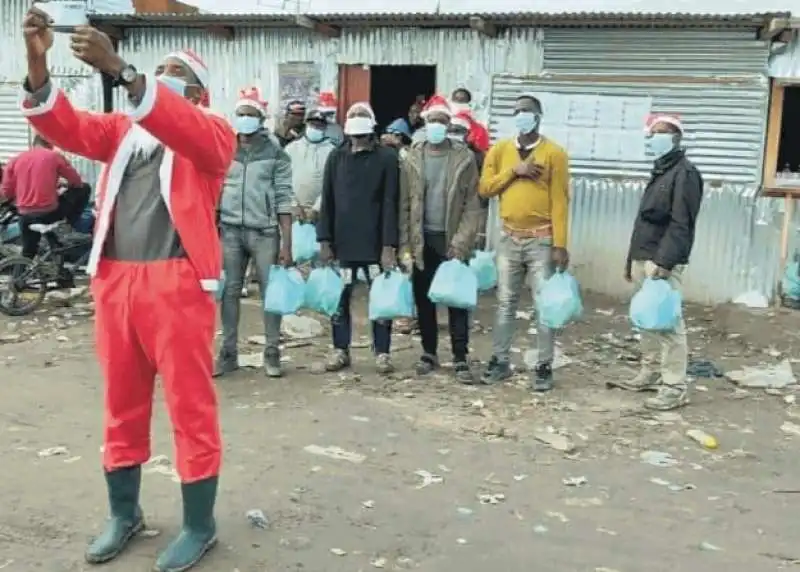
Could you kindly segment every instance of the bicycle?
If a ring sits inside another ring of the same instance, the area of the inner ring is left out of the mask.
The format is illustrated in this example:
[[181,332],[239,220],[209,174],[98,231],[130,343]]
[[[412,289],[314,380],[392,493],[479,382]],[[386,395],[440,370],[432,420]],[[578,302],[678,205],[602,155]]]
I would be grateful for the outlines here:
[[[54,233],[63,222],[49,224],[31,224],[30,229],[45,238],[47,244],[35,258],[31,259],[21,256],[14,256],[0,260],[0,313],[9,316],[18,317],[30,314],[40,307],[49,291],[62,290],[68,287],[63,283],[73,281],[75,272],[87,264],[93,238],[89,235],[82,236],[65,244]],[[76,248],[86,252],[68,268],[63,257]],[[26,295],[32,295],[32,301],[18,305],[21,298]]]

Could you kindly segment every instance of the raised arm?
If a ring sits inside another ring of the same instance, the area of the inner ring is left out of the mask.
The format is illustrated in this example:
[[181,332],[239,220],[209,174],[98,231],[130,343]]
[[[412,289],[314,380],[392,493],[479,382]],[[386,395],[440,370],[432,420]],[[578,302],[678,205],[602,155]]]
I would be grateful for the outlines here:
[[234,157],[236,149],[236,135],[226,119],[211,112],[205,111],[182,96],[174,92],[152,75],[144,75],[129,89],[133,100],[140,100],[135,109],[130,113],[130,117],[177,154],[186,158],[193,162],[198,170],[214,176],[224,177]]

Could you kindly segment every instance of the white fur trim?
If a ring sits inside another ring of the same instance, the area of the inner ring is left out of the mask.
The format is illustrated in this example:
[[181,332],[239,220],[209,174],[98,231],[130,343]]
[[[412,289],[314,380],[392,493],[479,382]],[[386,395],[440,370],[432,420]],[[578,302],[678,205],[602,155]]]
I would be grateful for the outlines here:
[[193,56],[182,50],[170,53],[167,57],[178,59],[188,66],[195,74],[203,87],[207,89],[209,85],[210,75],[208,69],[203,62]]
[[26,107],[25,102],[31,99],[32,94],[31,94],[23,89],[21,91],[20,108],[23,116],[28,117],[41,115],[50,112],[54,108],[59,90],[51,81],[50,86],[50,92],[46,100],[42,103],[33,107]]
[[338,108],[334,107],[317,107],[313,109],[315,109],[320,112],[323,113],[329,113],[336,112]]
[[200,286],[203,291],[208,292],[215,292],[219,289],[220,281],[217,279],[200,279]]
[[455,125],[464,127],[468,129],[469,129],[470,125],[470,123],[467,119],[460,117],[453,117],[451,120],[451,125]]
[[258,102],[251,99],[241,99],[236,102],[235,109],[237,109],[241,107],[246,106],[252,107],[258,110],[263,117],[265,115],[265,111],[263,105]]
[[420,115],[423,119],[434,113],[438,113],[446,115],[449,117],[452,117],[452,112],[447,106],[441,105],[435,105],[422,111]]
[[153,75],[145,74],[145,90],[138,106],[128,113],[129,117],[133,120],[138,122],[146,118],[151,113],[154,108],[158,89],[157,82],[158,81]]
[[645,126],[644,130],[646,134],[650,134],[652,132],[652,128],[658,123],[664,123],[672,125],[678,129],[683,135],[684,131],[684,127],[681,121],[673,116],[667,115],[655,115],[651,120],[649,124]]

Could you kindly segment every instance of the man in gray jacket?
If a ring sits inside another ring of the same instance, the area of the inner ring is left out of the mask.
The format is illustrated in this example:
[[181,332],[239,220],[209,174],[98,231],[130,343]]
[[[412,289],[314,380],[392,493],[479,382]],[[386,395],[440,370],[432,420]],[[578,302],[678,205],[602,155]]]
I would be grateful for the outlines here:
[[[240,99],[237,103],[234,127],[238,134],[238,150],[225,180],[220,206],[220,221],[224,260],[225,284],[222,298],[221,317],[223,329],[223,341],[215,369],[215,377],[238,370],[238,329],[240,310],[240,297],[249,260],[254,260],[261,297],[265,295],[270,267],[275,264],[291,266],[291,231],[293,198],[291,163],[289,157],[274,137],[262,128],[267,108],[255,89],[240,92]],[[266,345],[264,352],[265,373],[270,377],[282,376],[279,351],[280,315],[264,313]]]

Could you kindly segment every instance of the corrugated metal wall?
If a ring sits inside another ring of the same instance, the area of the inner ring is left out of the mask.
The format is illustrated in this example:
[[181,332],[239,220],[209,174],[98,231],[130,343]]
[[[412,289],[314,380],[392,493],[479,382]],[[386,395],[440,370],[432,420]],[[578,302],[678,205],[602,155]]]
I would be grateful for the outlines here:
[[[760,177],[765,121],[768,103],[767,97],[768,83],[764,76],[752,76],[751,82],[734,85],[722,85],[710,83],[696,83],[686,84],[624,81],[615,83],[601,81],[581,82],[566,80],[496,76],[493,88],[491,129],[503,131],[503,122],[510,120],[516,97],[523,92],[542,93],[587,94],[617,96],[643,96],[652,98],[652,111],[680,114],[690,136],[685,141],[690,156],[700,169],[707,181],[718,180],[755,183]],[[603,175],[647,177],[652,167],[652,161],[622,162],[585,159],[571,161],[573,175]]]
[[457,86],[467,86],[473,93],[478,116],[486,118],[493,74],[503,72],[534,74],[541,70],[541,40],[534,29],[508,30],[498,39],[490,39],[470,30],[445,29],[385,28],[364,31],[344,30],[340,38],[329,39],[303,30],[236,29],[234,39],[229,40],[201,30],[145,28],[129,30],[125,41],[120,44],[120,53],[141,70],[154,69],[166,54],[177,48],[188,47],[196,51],[209,65],[212,75],[212,107],[230,114],[235,103],[237,90],[244,86],[257,84],[272,103],[278,100],[278,63],[293,61],[312,61],[321,64],[321,90],[336,90],[339,64],[400,65],[437,65],[438,90],[448,93]]
[[0,83],[0,162],[4,163],[20,152],[28,148],[30,140],[30,131],[28,123],[22,116],[19,110],[19,93],[20,87],[18,83]]
[[[102,110],[102,87],[99,74],[94,73],[92,69],[73,57],[68,46],[68,34],[56,34],[54,45],[48,55],[51,73],[57,85],[63,88],[75,105],[81,108],[93,110]],[[30,0],[1,0],[0,5],[0,28],[4,33],[0,39],[0,83],[14,83],[22,81],[26,72],[25,63],[25,50],[21,32],[22,19],[30,4]],[[17,145],[21,142],[20,127],[10,106],[13,101],[15,109],[18,104],[19,92],[14,99],[9,93],[2,96],[0,113],[9,114],[0,120],[0,150],[4,147],[17,149]],[[94,183],[99,169],[93,162],[71,157],[75,166],[89,182]],[[16,117],[22,119],[18,110]]]
[[[656,110],[682,113],[691,131],[687,144],[707,180],[692,259],[686,279],[685,294],[689,300],[707,303],[726,302],[744,291],[755,289],[772,296],[778,258],[779,214],[777,205],[771,199],[757,199],[768,96],[767,66],[768,44],[757,39],[755,30],[723,30],[545,29],[544,34],[544,75],[534,83],[553,91],[597,93],[651,94]],[[575,162],[572,190],[570,247],[578,275],[586,287],[611,294],[627,291],[622,275],[630,234],[646,179],[646,165],[601,165]],[[494,127],[509,113],[512,95],[535,85],[520,77],[516,85],[506,80],[499,82],[494,98],[499,117],[491,119]],[[664,77],[664,83],[641,83],[632,79],[625,84],[558,82],[557,74],[593,76],[602,83],[603,75]],[[716,78],[725,76],[741,78],[743,84],[738,87],[714,85],[710,82],[693,85],[681,84],[668,78]]]

